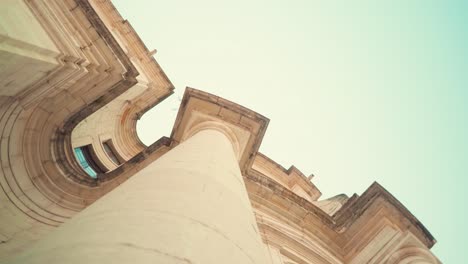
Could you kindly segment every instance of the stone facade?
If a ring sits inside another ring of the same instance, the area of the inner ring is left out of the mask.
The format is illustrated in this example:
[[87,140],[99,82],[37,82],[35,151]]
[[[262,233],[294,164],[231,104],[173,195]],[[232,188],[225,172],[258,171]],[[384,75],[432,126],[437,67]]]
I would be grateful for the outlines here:
[[[109,0],[5,0],[0,11],[0,187],[0,263],[267,263],[272,264],[295,263],[424,263],[433,264],[441,262],[429,251],[436,241],[425,227],[396,199],[376,182],[361,195],[349,197],[342,195],[320,200],[321,193],[311,180],[293,166],[287,170],[258,151],[270,120],[255,112],[225,99],[187,87],[171,136],[162,138],[148,147],[141,143],[136,133],[136,123],[141,115],[171,94],[174,87],[153,57],[155,52],[147,49],[129,23],[122,18]],[[104,171],[93,178],[88,175],[75,157],[74,148],[89,146],[92,160]],[[112,152],[105,148],[104,142],[111,142]]]

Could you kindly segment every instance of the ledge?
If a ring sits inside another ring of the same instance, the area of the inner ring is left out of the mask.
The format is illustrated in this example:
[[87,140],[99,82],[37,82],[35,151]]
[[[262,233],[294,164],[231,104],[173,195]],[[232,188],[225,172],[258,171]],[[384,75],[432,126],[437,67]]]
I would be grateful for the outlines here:
[[333,218],[335,219],[337,227],[342,228],[347,228],[360,217],[363,215],[370,206],[377,202],[377,198],[381,198],[386,202],[390,204],[407,220],[411,223],[414,228],[414,233],[418,239],[426,245],[430,249],[436,243],[436,239],[433,236],[423,224],[400,202],[396,198],[377,182],[374,182],[360,197],[354,196],[345,203],[341,209],[337,211]]
[[[417,218],[394,197],[380,185],[375,182],[360,196],[354,195],[331,217],[314,204],[299,196],[267,176],[252,169],[245,177],[249,192],[249,197],[253,200],[261,199],[261,201],[266,202],[265,206],[273,206],[277,210],[280,208],[285,208],[282,214],[286,215],[287,219],[293,220],[294,218],[303,219],[302,221],[312,221],[317,224],[320,223],[328,229],[333,231],[339,237],[346,240],[347,236],[342,234],[360,220],[365,220],[372,217],[372,207],[376,206],[386,208],[388,204],[395,209],[397,214],[393,213],[389,220],[396,223],[403,219],[407,220],[409,224],[406,229],[412,233],[429,249],[437,242],[432,235]],[[305,214],[311,216],[306,220]],[[359,227],[364,229],[366,225]],[[305,223],[299,224],[304,227]]]
[[203,129],[212,129],[217,130],[225,134],[233,144],[233,148],[237,156],[242,174],[244,174],[251,168],[266,130],[269,120],[265,117],[249,109],[219,97],[202,91],[187,87],[184,94],[181,104],[171,135],[172,142],[176,145]]

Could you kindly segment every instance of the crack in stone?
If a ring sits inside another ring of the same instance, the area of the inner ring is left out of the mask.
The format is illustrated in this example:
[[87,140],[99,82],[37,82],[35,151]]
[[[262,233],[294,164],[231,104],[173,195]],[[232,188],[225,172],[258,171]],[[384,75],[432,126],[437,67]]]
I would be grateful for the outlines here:
[[239,249],[251,262],[251,263],[255,263],[254,259],[239,245],[220,230],[214,227],[207,225],[207,224],[190,217],[175,213],[163,210],[156,210],[158,211],[166,214],[175,216],[187,219],[202,226],[215,232],[219,235],[223,237],[225,239],[229,241]]
[[154,252],[160,254],[177,260],[182,261],[189,264],[193,264],[189,259],[183,258],[169,254],[170,253],[163,252],[154,248],[148,248],[139,246],[132,243],[124,242],[118,244],[127,247],[129,247],[141,250]]

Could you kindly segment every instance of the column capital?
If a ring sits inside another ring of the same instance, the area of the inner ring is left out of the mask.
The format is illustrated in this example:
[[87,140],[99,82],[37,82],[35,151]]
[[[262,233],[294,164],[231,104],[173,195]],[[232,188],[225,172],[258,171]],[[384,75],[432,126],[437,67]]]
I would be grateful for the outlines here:
[[202,130],[209,129],[216,130],[224,134],[231,142],[242,172],[246,171],[251,167],[260,145],[270,119],[242,106],[219,97],[199,90],[187,87],[185,91],[177,117],[171,134],[171,138],[176,145]]

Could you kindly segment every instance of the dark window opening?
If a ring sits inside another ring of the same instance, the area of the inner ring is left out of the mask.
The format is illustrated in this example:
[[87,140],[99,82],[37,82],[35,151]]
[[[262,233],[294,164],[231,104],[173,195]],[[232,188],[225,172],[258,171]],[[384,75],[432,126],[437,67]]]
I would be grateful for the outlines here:
[[79,147],[78,147],[74,149],[75,155],[80,164],[80,165],[83,169],[89,176],[96,179],[98,174],[104,173],[107,171],[102,165],[98,165],[96,156],[93,149],[92,150],[92,145],[87,145]]
[[122,158],[119,156],[111,139],[107,140],[108,141],[103,142],[103,147],[107,155],[112,161],[115,164],[119,166],[120,165],[124,162],[123,158]]

